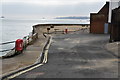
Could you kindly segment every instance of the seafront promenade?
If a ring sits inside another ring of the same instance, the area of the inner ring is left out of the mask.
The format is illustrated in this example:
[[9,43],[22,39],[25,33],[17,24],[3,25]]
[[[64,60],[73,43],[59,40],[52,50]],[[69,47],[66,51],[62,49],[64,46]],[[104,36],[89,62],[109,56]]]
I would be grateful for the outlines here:
[[27,66],[34,64],[40,56],[40,55],[42,52],[42,50],[48,38],[43,38],[45,37],[42,38],[37,40],[34,44],[30,45],[25,49],[27,50],[22,51],[24,52],[20,54],[9,58],[1,59],[2,61],[2,72],[3,74],[6,73],[8,74],[10,72],[24,67]]
[[[16,74],[9,76],[14,79],[31,79],[49,78],[105,78],[103,79],[109,78],[113,78],[117,80],[118,76],[120,76],[118,73],[118,69],[119,61],[118,57],[117,57],[113,55],[114,53],[110,51],[109,52],[105,45],[109,43],[109,35],[99,34],[89,34],[89,33],[85,31],[86,32],[80,31],[76,31],[78,32],[74,32],[67,34],[59,34],[53,35],[52,40],[48,53],[47,59],[47,63],[39,65],[33,66],[37,68],[35,68],[26,70],[22,72],[22,71]],[[22,73],[24,74],[21,74]]]
[[27,47],[21,54],[13,56],[13,57],[6,58],[4,59],[0,59],[1,64],[0,64],[2,68],[2,70],[0,71],[2,71],[0,75],[5,75],[15,71],[22,68],[26,67],[35,63],[40,56],[40,54],[41,54],[45,44],[46,44],[46,43],[48,39],[48,37],[45,38],[43,35],[43,32],[44,32],[46,28],[42,29],[43,31],[40,31],[40,34],[38,35],[38,39],[32,44],[27,46]]
[[[79,30],[83,27],[80,25],[81,26],[77,26],[71,25],[73,26],[69,25],[71,26],[53,26],[55,27],[53,28],[48,32],[53,33],[51,34],[46,35],[46,38],[43,33],[47,33],[47,28],[51,27],[50,26],[49,24],[48,26],[44,26],[36,27],[38,28],[34,31],[37,33],[38,33],[38,39],[32,44],[27,46],[27,48],[23,51],[24,52],[18,55],[12,56],[14,57],[9,57],[4,59],[0,59],[1,65],[0,63],[1,67],[2,71],[0,74],[1,75],[5,75],[15,71],[22,68],[26,67],[35,63],[36,63],[40,56],[46,43],[48,39],[49,35],[56,35],[55,29],[58,29],[57,34],[61,35],[65,35],[62,33],[64,33],[64,29],[67,27],[68,27],[70,33],[71,30],[73,32],[77,30]],[[9,69],[8,67],[9,65]]]
[[[29,70],[29,68],[22,72],[18,72],[18,74],[14,74],[18,76],[16,76],[12,75],[13,79],[18,78],[117,78],[118,76],[118,67],[119,61],[118,57],[113,54],[116,53],[117,50],[116,49],[111,51],[109,50],[113,49],[112,45],[109,44],[109,35],[107,34],[91,34],[87,31],[89,31],[89,26],[88,29],[86,27],[78,26],[74,27],[74,26],[54,26],[54,27],[47,36],[51,35],[53,37],[52,38],[49,50],[48,48],[47,50],[48,50],[47,60],[46,58],[47,63],[45,64],[39,64],[33,67],[37,67]],[[21,54],[14,57],[13,58],[3,59],[3,72],[6,74],[10,74],[10,73],[22,68],[33,64],[37,62],[38,59],[40,59],[40,54],[41,54],[46,43],[48,39],[48,37],[45,38],[42,33],[47,31],[45,30],[50,26],[45,26],[47,27],[38,27],[36,31],[38,32],[38,40],[33,44],[28,46],[25,51]],[[68,28],[68,33],[67,34],[62,32],[66,27]],[[61,31],[55,34],[54,29],[57,29]],[[12,67],[8,68],[7,67],[8,65]],[[69,32],[70,29],[71,32]],[[116,44],[115,42],[114,46]]]
[[33,79],[48,78],[118,78],[118,58],[115,56],[114,56],[112,52],[108,51],[105,47],[106,44],[108,43],[109,35],[99,34],[90,34],[85,32],[79,31],[68,34],[62,35],[57,35],[53,36],[51,44],[49,49],[48,56],[48,60],[46,64],[40,64],[43,66],[39,66],[22,74],[16,74],[18,75],[12,78],[14,79],[27,79],[35,78]]

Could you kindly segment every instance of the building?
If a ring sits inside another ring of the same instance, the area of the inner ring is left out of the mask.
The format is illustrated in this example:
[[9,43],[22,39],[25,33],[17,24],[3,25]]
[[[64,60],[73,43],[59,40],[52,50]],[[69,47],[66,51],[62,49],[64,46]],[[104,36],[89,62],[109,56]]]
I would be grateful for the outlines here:
[[108,22],[111,23],[111,22],[112,18],[111,20],[112,14],[112,10],[119,7],[120,3],[120,0],[111,0],[109,4],[109,13]]
[[[109,16],[110,30],[110,42],[113,42],[120,41],[120,2],[111,2],[111,10],[110,8],[111,11],[109,12]],[[113,5],[115,6],[112,6]]]
[[98,13],[91,13],[90,16],[90,33],[95,33],[99,34],[108,33],[109,31],[108,26],[108,22],[109,8],[109,2],[106,2],[106,3],[101,9]]

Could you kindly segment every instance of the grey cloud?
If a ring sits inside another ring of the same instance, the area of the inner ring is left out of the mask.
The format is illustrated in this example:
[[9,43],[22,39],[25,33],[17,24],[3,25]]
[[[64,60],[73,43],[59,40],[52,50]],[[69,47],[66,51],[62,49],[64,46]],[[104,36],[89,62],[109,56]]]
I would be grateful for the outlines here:
[[104,3],[102,2],[94,2],[92,3],[86,3],[82,4],[84,3],[79,3],[75,5],[57,5],[59,6],[55,5],[44,6],[42,5],[34,5],[21,3],[17,3],[3,4],[3,9],[2,7],[3,13],[3,14],[8,15],[20,15],[18,16],[23,15],[27,15],[25,16],[30,15],[42,15],[40,16],[44,15],[49,16],[55,16],[53,15],[58,16],[64,15],[62,16],[67,15],[89,15],[90,12],[96,12],[102,7]]

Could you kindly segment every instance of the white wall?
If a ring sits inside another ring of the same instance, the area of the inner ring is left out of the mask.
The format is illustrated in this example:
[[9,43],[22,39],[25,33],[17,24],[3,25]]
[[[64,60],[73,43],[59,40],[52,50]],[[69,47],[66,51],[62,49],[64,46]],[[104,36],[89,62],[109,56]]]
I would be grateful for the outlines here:
[[120,6],[120,0],[110,0],[109,11],[109,17],[108,21],[110,24],[111,20],[112,10],[119,7],[117,6]]

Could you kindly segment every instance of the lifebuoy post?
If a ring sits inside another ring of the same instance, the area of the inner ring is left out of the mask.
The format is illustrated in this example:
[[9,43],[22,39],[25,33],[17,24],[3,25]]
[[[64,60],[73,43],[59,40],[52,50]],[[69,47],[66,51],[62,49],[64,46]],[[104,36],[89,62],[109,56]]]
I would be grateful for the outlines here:
[[15,49],[16,53],[21,53],[23,50],[23,39],[17,39],[15,45]]

